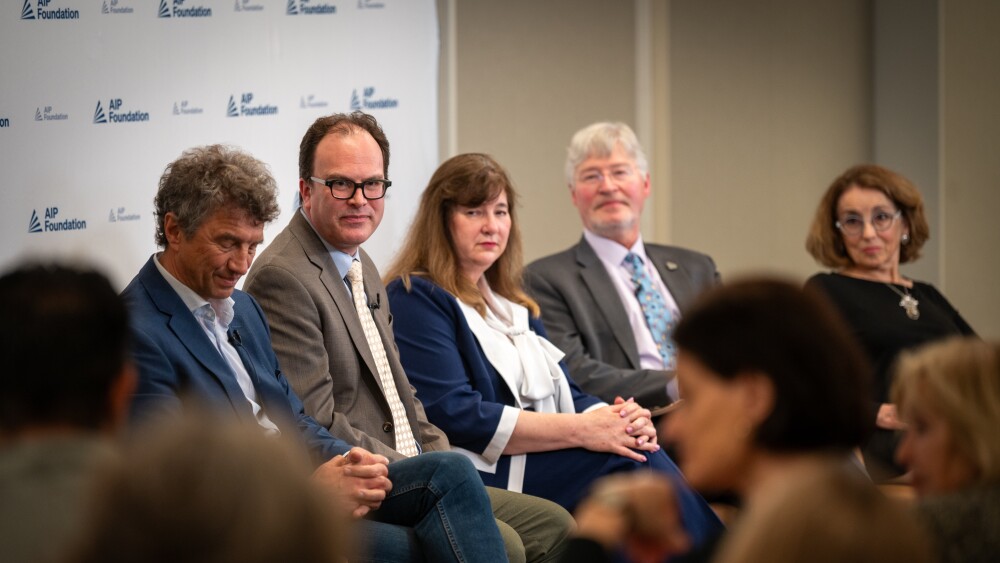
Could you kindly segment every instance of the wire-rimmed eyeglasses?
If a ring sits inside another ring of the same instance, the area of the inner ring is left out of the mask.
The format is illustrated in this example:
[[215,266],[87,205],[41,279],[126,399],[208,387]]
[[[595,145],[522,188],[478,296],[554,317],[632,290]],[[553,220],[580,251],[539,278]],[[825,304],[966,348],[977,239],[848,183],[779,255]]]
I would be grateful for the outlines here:
[[[835,226],[845,234],[853,236],[860,235],[864,230],[866,221],[864,217],[858,214],[852,213],[848,213],[843,215],[835,222]],[[877,232],[883,232],[889,229],[894,224],[895,220],[901,216],[901,209],[894,212],[880,210],[876,210],[872,215],[869,220],[873,228]]]

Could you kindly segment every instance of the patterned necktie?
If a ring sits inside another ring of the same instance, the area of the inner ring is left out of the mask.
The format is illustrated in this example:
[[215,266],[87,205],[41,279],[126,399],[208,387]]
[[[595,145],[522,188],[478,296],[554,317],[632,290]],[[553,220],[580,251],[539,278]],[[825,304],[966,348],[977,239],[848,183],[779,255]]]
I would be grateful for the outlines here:
[[375,361],[382,389],[391,411],[395,433],[396,450],[409,458],[419,453],[404,407],[401,401],[392,376],[391,371],[384,347],[370,310],[366,302],[363,284],[362,265],[360,261],[356,260],[351,264],[347,277],[351,285],[354,304],[360,319],[368,345]]
[[648,327],[662,359],[665,369],[674,369],[675,353],[674,345],[670,337],[675,323],[671,311],[666,307],[663,297],[654,285],[644,266],[641,257],[631,252],[624,258],[624,266],[630,273],[635,289],[635,294],[643,313]]

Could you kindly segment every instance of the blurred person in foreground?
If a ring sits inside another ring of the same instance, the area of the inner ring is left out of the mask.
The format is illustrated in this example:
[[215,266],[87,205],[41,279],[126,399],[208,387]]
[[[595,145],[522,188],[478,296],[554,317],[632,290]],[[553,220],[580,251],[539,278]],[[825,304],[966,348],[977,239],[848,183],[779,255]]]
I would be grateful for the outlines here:
[[676,356],[670,332],[701,291],[718,283],[720,277],[710,256],[680,247],[644,243],[640,230],[640,218],[651,189],[647,158],[633,131],[624,123],[598,122],[575,133],[567,150],[565,173],[571,199],[579,214],[585,231],[577,244],[565,251],[537,260],[526,268],[525,282],[528,292],[541,308],[540,318],[554,344],[566,354],[565,362],[572,378],[584,391],[611,403],[616,396],[630,397],[654,411],[678,399],[674,369]]
[[116,436],[127,415],[130,395],[135,384],[135,371],[128,359],[128,318],[125,306],[105,276],[88,268],[41,264],[22,264],[0,276],[0,355],[7,365],[0,372],[0,557],[5,563],[26,563],[54,560],[77,535],[86,518],[85,501],[95,473],[118,456]]
[[[866,479],[851,452],[866,438],[871,426],[867,415],[869,371],[861,353],[836,311],[820,294],[783,281],[767,279],[747,279],[707,291],[680,323],[673,334],[678,347],[678,374],[683,400],[665,421],[665,438],[677,447],[683,472],[693,487],[707,494],[734,490],[746,510],[776,492],[793,476],[832,467],[858,480]],[[707,561],[715,544],[691,554],[691,560]],[[741,525],[738,514],[733,527]]]
[[892,388],[892,401],[898,405],[906,430],[897,452],[898,461],[908,468],[918,498],[918,514],[929,528],[940,560],[947,563],[1000,561],[1000,379],[1000,345],[968,337],[955,337],[944,341],[932,343],[902,356]]
[[892,365],[901,351],[953,335],[972,335],[973,329],[933,285],[906,278],[900,271],[900,265],[915,262],[930,234],[922,199],[916,187],[901,175],[880,166],[868,164],[850,168],[834,180],[819,203],[806,242],[806,248],[816,261],[834,271],[814,275],[806,284],[821,289],[837,307],[863,348],[874,371],[871,417],[877,428],[863,449],[866,466],[873,479],[882,482],[900,476],[903,469],[893,463],[893,454],[902,428],[895,405],[888,400]]
[[624,559],[632,563],[659,563],[671,556],[689,552],[691,541],[683,528],[674,488],[669,479],[652,472],[635,472],[609,475],[596,481],[590,492],[573,513],[577,521],[575,536],[560,561],[564,563],[601,563]]
[[165,168],[155,199],[156,241],[164,249],[151,257],[123,292],[133,322],[132,351],[139,370],[139,382],[132,406],[134,423],[177,415],[198,406],[225,420],[238,419],[269,435],[280,435],[305,441],[315,464],[314,478],[323,486],[343,492],[352,514],[361,519],[358,528],[363,555],[379,561],[506,561],[504,546],[491,512],[489,500],[471,464],[460,455],[441,451],[393,462],[334,436],[308,415],[283,374],[273,350],[267,321],[255,299],[235,287],[248,269],[263,238],[265,224],[277,217],[276,183],[263,163],[242,151],[219,145],[191,148]]
[[446,160],[429,180],[405,244],[389,269],[387,290],[395,315],[395,335],[402,363],[423,404],[429,420],[445,432],[453,447],[473,460],[486,484],[548,498],[572,510],[596,478],[615,472],[653,469],[674,479],[685,528],[695,544],[718,532],[722,525],[701,497],[687,486],[675,465],[659,447],[649,411],[630,399],[608,404],[581,391],[565,371],[562,352],[547,340],[538,316],[538,307],[521,288],[521,242],[517,219],[517,195],[506,171],[487,154],[464,154]]
[[739,526],[735,527],[716,558],[714,563],[799,563],[805,561],[813,563],[931,563],[935,560],[924,532],[912,514],[898,501],[885,496],[870,483],[832,467],[823,467],[816,470],[788,476],[781,488],[762,498],[743,515]]
[[82,541],[72,551],[67,563],[274,563],[286,562],[341,563],[354,559],[350,543],[354,529],[347,516],[346,501],[309,478],[312,468],[306,451],[298,443],[285,437],[270,437],[236,420],[222,422],[210,415],[196,412],[169,424],[144,428],[141,437],[126,448],[120,462],[109,466],[99,475]]

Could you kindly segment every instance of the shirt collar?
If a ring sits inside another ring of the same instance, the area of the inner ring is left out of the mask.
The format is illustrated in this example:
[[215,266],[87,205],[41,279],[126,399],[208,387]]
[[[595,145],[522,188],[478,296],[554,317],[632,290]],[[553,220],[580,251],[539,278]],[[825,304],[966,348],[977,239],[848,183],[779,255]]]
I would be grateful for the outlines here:
[[307,214],[305,213],[303,207],[298,210],[326,249],[331,257],[337,269],[341,279],[346,278],[351,265],[354,260],[360,258],[357,256],[352,256],[337,249],[328,243],[320,234],[312,223]]
[[157,253],[154,257],[154,264],[160,273],[181,299],[184,304],[192,313],[197,315],[196,311],[208,305],[214,310],[221,324],[226,328],[234,317],[233,306],[235,301],[231,298],[206,300],[171,274],[160,262],[159,258],[162,253]]
[[636,254],[642,259],[644,263],[648,262],[641,233],[630,249],[622,245],[617,242],[607,238],[602,237],[586,229],[585,228],[583,235],[585,239],[600,259],[604,262],[618,266],[621,266],[625,258],[630,252]]

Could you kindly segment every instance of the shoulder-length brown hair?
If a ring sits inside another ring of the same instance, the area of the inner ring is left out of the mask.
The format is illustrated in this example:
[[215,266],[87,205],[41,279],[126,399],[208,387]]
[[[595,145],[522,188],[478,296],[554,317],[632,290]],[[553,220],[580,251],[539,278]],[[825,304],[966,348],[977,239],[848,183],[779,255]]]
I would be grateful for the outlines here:
[[847,252],[840,232],[835,226],[838,202],[842,194],[853,186],[877,190],[885,194],[902,213],[902,217],[909,229],[909,242],[900,246],[900,263],[912,262],[919,258],[922,246],[929,239],[929,228],[926,218],[921,194],[913,184],[903,176],[881,166],[870,164],[863,164],[850,168],[834,180],[819,203],[805,243],[807,251],[822,265],[833,268],[851,267],[852,262]]
[[438,167],[422,195],[418,209],[403,246],[388,269],[386,282],[401,277],[405,287],[410,290],[410,275],[422,276],[437,284],[463,302],[474,307],[480,314],[485,315],[486,304],[477,286],[462,274],[454,248],[450,226],[451,217],[457,206],[477,207],[498,197],[502,191],[507,197],[511,226],[505,251],[484,274],[487,281],[494,292],[529,309],[534,317],[539,315],[539,307],[524,291],[522,285],[523,258],[521,237],[517,219],[517,196],[509,176],[502,166],[487,154],[468,153],[452,157]]

